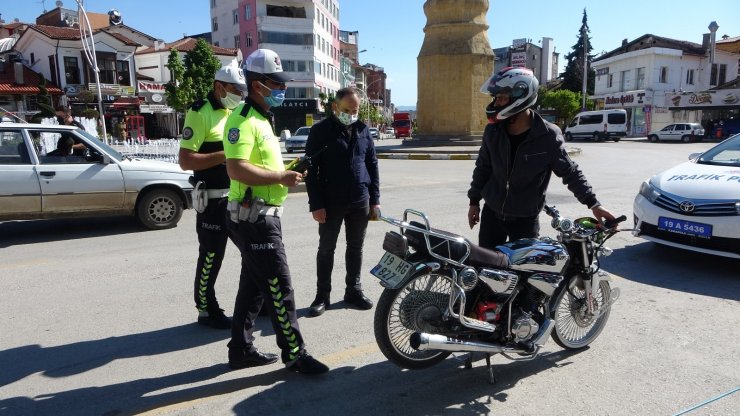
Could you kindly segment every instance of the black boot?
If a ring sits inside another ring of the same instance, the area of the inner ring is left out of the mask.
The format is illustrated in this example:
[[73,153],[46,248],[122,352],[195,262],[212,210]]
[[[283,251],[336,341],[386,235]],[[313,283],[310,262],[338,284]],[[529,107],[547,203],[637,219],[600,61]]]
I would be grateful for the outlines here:
[[255,349],[251,351],[249,351],[242,349],[229,349],[229,367],[232,369],[240,369],[271,364],[277,362],[278,358],[277,354],[267,353],[262,353]]
[[322,315],[325,311],[325,310],[329,308],[330,302],[328,294],[317,294],[315,299],[310,306],[309,315],[315,317]]
[[303,351],[293,363],[287,367],[288,370],[297,372],[308,375],[317,375],[325,373],[329,371],[329,368],[324,364],[320,362],[308,354],[307,352]]
[[347,290],[344,297],[344,301],[362,310],[367,310],[373,308],[373,302],[367,297],[364,294],[361,290]]

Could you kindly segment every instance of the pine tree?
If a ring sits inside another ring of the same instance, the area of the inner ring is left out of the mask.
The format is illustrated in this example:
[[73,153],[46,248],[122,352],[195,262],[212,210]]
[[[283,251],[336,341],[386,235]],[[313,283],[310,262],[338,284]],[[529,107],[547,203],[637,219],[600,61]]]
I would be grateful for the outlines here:
[[184,58],[184,79],[191,79],[194,96],[198,98],[206,96],[209,91],[213,88],[214,76],[221,66],[220,61],[216,58],[210,45],[202,39],[198,39],[195,48],[187,53]]
[[579,31],[578,40],[576,44],[571,48],[572,50],[569,54],[565,56],[567,63],[565,70],[560,76],[563,81],[561,88],[576,92],[582,92],[584,53],[584,35],[586,36],[587,42],[587,49],[586,51],[588,63],[587,88],[587,94],[591,95],[594,93],[595,79],[595,73],[590,64],[593,59],[592,50],[592,43],[589,34],[590,30],[588,26],[586,9],[584,8],[583,12],[582,25]]

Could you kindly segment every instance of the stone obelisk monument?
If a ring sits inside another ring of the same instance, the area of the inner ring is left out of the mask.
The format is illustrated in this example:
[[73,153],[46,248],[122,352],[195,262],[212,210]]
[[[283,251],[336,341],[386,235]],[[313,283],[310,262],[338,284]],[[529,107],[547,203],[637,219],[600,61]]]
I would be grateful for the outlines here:
[[424,141],[441,145],[461,141],[480,141],[486,123],[485,108],[491,98],[480,92],[480,87],[492,73],[494,57],[487,34],[488,26],[486,16],[489,6],[489,0],[427,0],[424,4],[424,11],[427,18],[424,41],[418,57],[418,88],[417,117],[418,135],[411,140],[417,143]]

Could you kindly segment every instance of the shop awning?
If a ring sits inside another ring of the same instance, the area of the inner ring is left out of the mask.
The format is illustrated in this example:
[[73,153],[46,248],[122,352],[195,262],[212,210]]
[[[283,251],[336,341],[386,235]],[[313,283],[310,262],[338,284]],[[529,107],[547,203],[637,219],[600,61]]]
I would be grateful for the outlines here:
[[115,100],[111,105],[112,108],[125,109],[138,108],[141,102],[138,97],[120,97]]

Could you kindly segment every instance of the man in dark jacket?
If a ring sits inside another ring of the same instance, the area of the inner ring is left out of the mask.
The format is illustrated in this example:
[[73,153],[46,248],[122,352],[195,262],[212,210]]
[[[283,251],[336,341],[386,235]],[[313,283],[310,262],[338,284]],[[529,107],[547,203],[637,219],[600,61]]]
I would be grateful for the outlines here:
[[358,119],[360,100],[358,91],[351,86],[338,91],[332,105],[333,115],[312,127],[306,145],[306,155],[311,156],[316,155],[305,179],[312,217],[319,223],[319,246],[317,256],[317,295],[310,308],[310,316],[320,316],[330,304],[331,278],[337,239],[343,222],[345,226],[347,245],[345,256],[346,264],[346,286],[344,301],[362,309],[371,309],[373,304],[363,293],[360,281],[363,243],[369,219],[376,219],[379,211],[379,182],[378,165],[374,145],[367,126]]
[[[556,174],[581,203],[587,206],[598,220],[614,219],[613,215],[600,204],[586,179],[575,162],[570,159],[565,149],[561,130],[556,126],[544,120],[530,108],[537,100],[538,82],[531,70],[524,68],[506,68],[490,77],[480,90],[495,97],[486,109],[490,123],[486,127],[468,195],[470,202],[468,218],[471,229],[480,221],[479,246],[492,249],[508,240],[537,237],[539,230],[538,215],[544,206],[547,188],[552,173]],[[480,206],[481,198],[485,201],[482,212]]]

